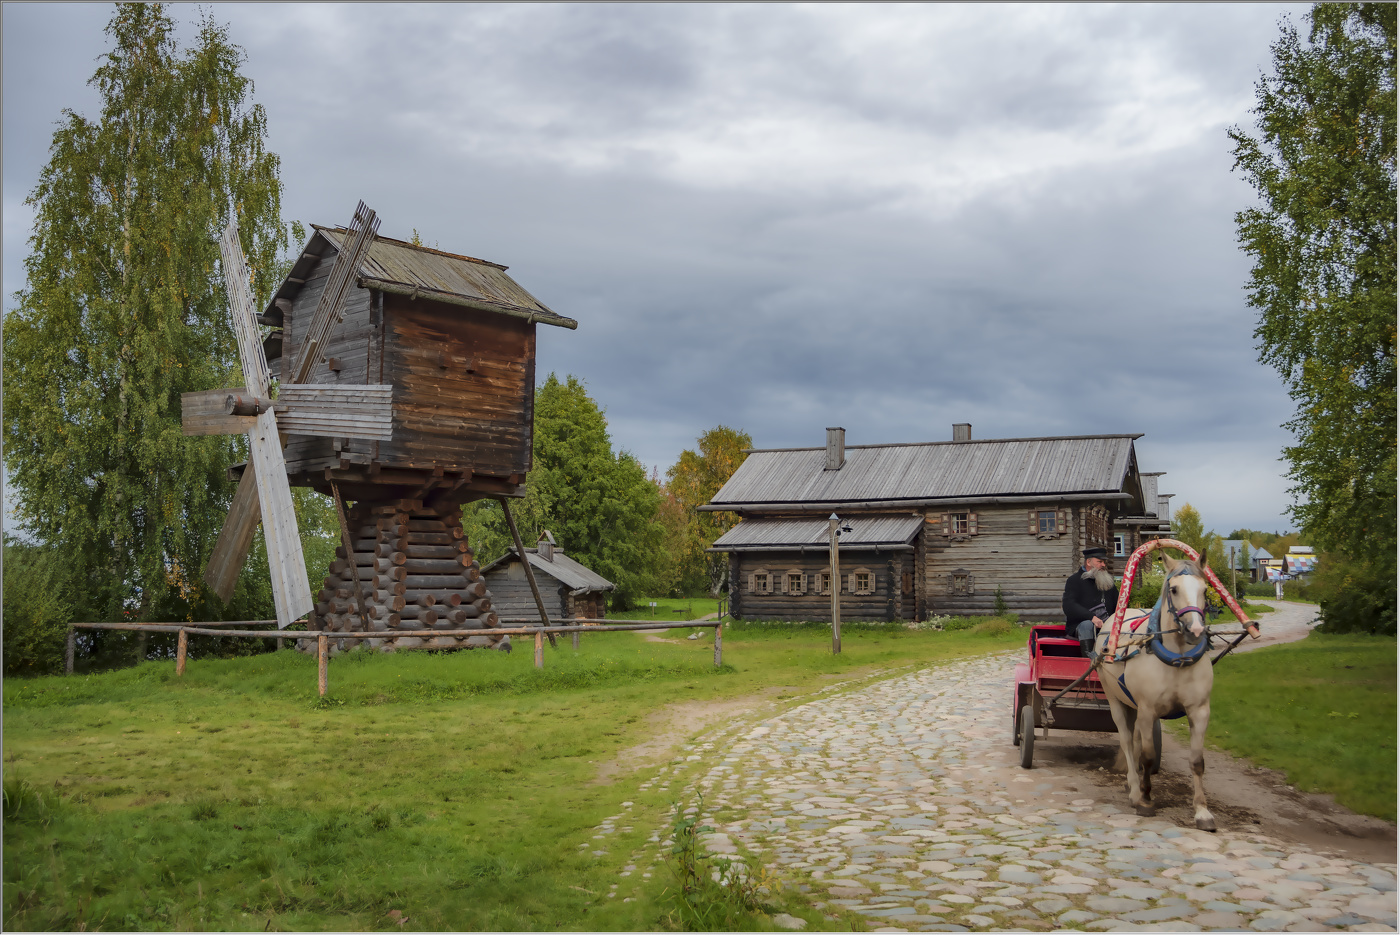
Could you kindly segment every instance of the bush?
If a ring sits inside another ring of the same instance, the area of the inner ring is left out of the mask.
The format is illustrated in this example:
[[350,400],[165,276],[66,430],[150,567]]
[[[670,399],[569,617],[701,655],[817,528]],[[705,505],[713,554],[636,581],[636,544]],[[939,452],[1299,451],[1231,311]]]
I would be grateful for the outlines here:
[[68,568],[51,548],[23,543],[6,534],[4,539],[3,606],[3,661],[5,674],[37,674],[56,670],[62,665],[68,622],[73,619],[72,609],[65,599],[68,587]]
[[1253,597],[1274,598],[1276,593],[1274,582],[1263,582],[1249,583],[1244,586],[1244,592],[1247,597]]
[[[1318,630],[1330,633],[1363,633],[1397,635],[1397,603],[1394,565],[1357,563],[1326,555],[1314,575],[1314,580],[1306,587],[1304,600],[1317,600],[1320,604],[1323,623]],[[1301,582],[1285,582],[1285,594],[1289,594],[1288,585]]]

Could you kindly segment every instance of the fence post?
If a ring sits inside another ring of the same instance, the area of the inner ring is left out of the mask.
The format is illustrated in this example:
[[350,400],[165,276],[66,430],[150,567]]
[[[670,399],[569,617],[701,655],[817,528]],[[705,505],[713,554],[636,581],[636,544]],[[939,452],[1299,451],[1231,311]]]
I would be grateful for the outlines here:
[[543,630],[537,630],[534,639],[534,663],[536,668],[543,669]]
[[580,647],[580,631],[575,630],[572,635],[572,647],[576,652]]
[[328,690],[328,639],[326,633],[322,632],[317,636],[318,652],[318,691],[320,697],[326,697]]
[[717,624],[714,628],[714,664],[717,668],[722,666],[722,624]]
[[186,666],[188,635],[186,630],[182,629],[178,632],[177,643],[176,670],[177,677],[183,676]]
[[65,653],[65,674],[70,675],[74,672],[74,666],[76,643],[76,629],[70,625],[67,630]]

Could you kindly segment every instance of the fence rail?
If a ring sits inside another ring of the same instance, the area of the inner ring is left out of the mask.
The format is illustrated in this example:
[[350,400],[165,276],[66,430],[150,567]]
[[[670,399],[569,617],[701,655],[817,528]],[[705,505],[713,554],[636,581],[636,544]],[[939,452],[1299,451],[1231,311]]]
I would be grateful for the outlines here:
[[[714,666],[722,666],[722,622],[718,620],[621,624],[593,618],[567,618],[571,623],[548,626],[533,626],[468,629],[435,629],[409,630],[398,628],[383,631],[265,630],[237,629],[233,627],[275,625],[277,621],[252,621],[172,623],[72,622],[68,626],[65,654],[65,673],[73,674],[77,629],[134,631],[140,633],[177,633],[176,676],[183,676],[186,665],[187,642],[189,635],[218,637],[276,639],[280,649],[285,639],[307,640],[316,639],[318,662],[318,692],[322,697],[328,693],[329,643],[331,639],[366,639],[396,637],[534,636],[534,663],[537,669],[544,666],[543,641],[547,634],[602,632],[652,631],[656,630],[714,628]],[[512,619],[501,622],[530,622]],[[303,619],[292,624],[307,623]]]

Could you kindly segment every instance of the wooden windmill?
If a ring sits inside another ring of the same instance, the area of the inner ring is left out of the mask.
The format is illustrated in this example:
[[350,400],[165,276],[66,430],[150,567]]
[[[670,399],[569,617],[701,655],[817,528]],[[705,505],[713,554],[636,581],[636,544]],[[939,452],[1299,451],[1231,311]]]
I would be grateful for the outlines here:
[[[394,638],[393,630],[489,628],[497,622],[479,567],[461,529],[460,505],[472,499],[522,497],[532,451],[535,325],[541,322],[574,329],[577,322],[554,313],[513,281],[498,264],[377,236],[378,218],[361,203],[349,228],[314,227],[315,233],[261,315],[255,314],[237,231],[231,224],[222,241],[225,276],[247,386],[184,395],[185,434],[250,434],[250,460],[230,470],[240,484],[204,578],[226,600],[246,559],[256,522],[263,521],[280,627],[309,612],[313,627],[347,634],[338,648],[355,646],[361,634],[380,649],[509,644],[495,637]],[[343,543],[315,601],[308,590],[289,486],[309,486],[335,498]],[[268,399],[270,378],[281,377],[277,399]],[[274,330],[261,340],[259,323]]]

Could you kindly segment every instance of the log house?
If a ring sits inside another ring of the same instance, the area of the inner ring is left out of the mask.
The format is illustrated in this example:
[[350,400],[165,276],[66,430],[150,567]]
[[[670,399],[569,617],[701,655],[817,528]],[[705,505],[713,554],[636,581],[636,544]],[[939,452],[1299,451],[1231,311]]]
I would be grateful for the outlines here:
[[710,551],[729,553],[731,614],[741,619],[830,620],[828,517],[835,512],[851,529],[841,535],[839,582],[843,620],[924,620],[932,616],[993,614],[999,589],[1006,608],[1027,620],[1060,620],[1064,580],[1079,564],[1082,549],[1090,546],[1135,548],[1145,531],[1150,539],[1165,521],[1156,516],[1166,499],[1157,495],[1156,475],[1140,475],[1133,443],[1141,435],[1118,435],[972,440],[970,424],[958,424],[951,442],[846,446],[844,428],[831,428],[824,448],[754,450],[703,510],[736,512],[742,520],[718,539]]

